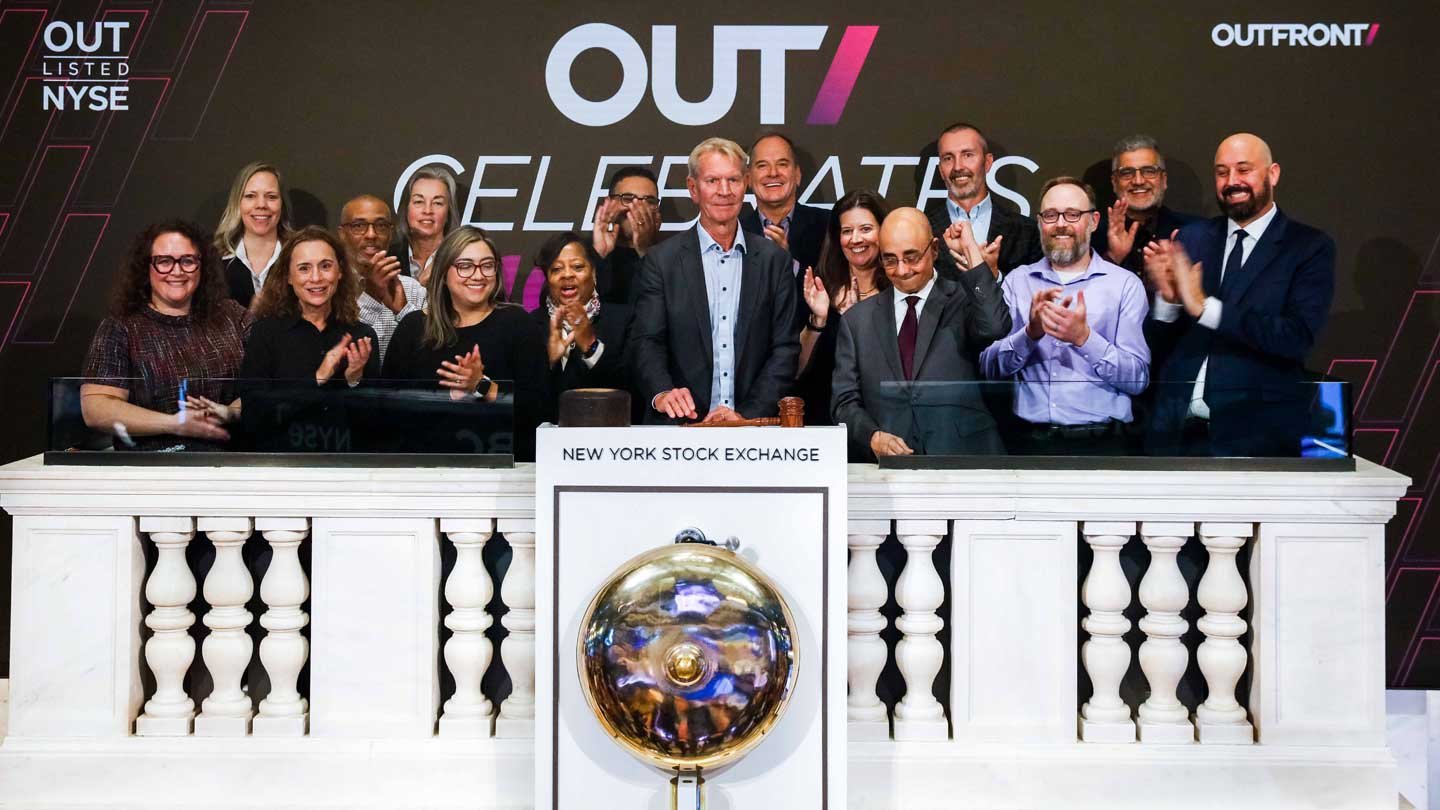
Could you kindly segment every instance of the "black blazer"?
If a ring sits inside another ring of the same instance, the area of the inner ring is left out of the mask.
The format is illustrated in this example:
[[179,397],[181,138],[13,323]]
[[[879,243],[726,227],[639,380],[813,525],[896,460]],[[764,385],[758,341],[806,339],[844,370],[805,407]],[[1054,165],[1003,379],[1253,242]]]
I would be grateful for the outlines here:
[[836,347],[832,410],[836,424],[844,423],[853,446],[860,445],[868,455],[871,436],[881,430],[901,437],[916,454],[988,454],[1005,452],[976,382],[982,379],[975,359],[987,345],[1009,334],[1013,322],[1000,287],[988,266],[982,265],[966,272],[964,282],[938,277],[920,313],[914,363],[914,385],[905,383],[898,345],[894,287],[855,305],[842,316]]
[[[987,241],[992,241],[998,236],[1003,236],[998,263],[1002,278],[1016,267],[1039,261],[1043,256],[1036,221],[1032,217],[1024,216],[1010,203],[1001,199],[991,191],[991,221]],[[930,202],[925,211],[935,236],[941,239],[935,264],[936,271],[944,278],[955,279],[962,275],[945,246],[942,234],[951,225],[945,199]]]
[[[662,424],[671,421],[649,406],[656,395],[672,388],[689,388],[700,417],[711,410],[712,335],[697,225],[649,250],[643,263],[629,346],[632,395],[640,396],[647,422]],[[746,418],[776,415],[778,399],[788,393],[797,372],[799,346],[794,285],[789,256],[761,235],[747,232],[736,330],[735,375],[735,409]]]
[[[796,203],[791,215],[792,220],[788,237],[789,251],[792,258],[799,263],[801,278],[805,268],[814,268],[818,265],[820,253],[828,226],[829,214],[828,210]],[[740,217],[740,227],[748,233],[764,234],[758,211],[747,204],[743,207]]]
[[[827,232],[829,217],[827,210],[796,203],[791,215],[791,225],[787,240],[791,258],[799,264],[798,271],[792,263],[791,269],[794,274],[797,310],[796,317],[802,319],[808,317],[809,309],[804,300],[803,290],[804,272],[806,268],[818,268],[820,254]],[[763,229],[758,211],[747,204],[743,208],[740,217],[741,228],[748,233],[756,233],[764,237]]]
[[243,307],[248,309],[256,293],[253,277],[248,267],[235,255],[223,261],[223,270],[229,296]]
[[[1143,277],[1143,248],[1154,239],[1169,239],[1172,233],[1190,224],[1202,220],[1197,216],[1177,212],[1162,205],[1157,212],[1153,229],[1137,225],[1134,242],[1130,253],[1117,264]],[[1099,222],[1091,237],[1091,245],[1099,253],[1108,260],[1108,209],[1101,208]]]
[[1181,229],[1178,237],[1194,262],[1203,262],[1205,293],[1222,301],[1222,315],[1218,330],[1207,329],[1183,312],[1171,324],[1149,318],[1145,330],[1153,355],[1155,403],[1147,444],[1156,453],[1175,453],[1200,365],[1208,358],[1204,398],[1210,410],[1211,451],[1217,455],[1295,455],[1306,425],[1309,390],[1300,383],[1305,378],[1304,365],[1327,320],[1334,290],[1336,249],[1332,238],[1319,230],[1289,219],[1279,210],[1240,270],[1220,275],[1227,252],[1225,216],[1198,222]]
[[[633,316],[633,309],[623,304],[602,303],[601,309],[592,322],[597,337],[604,347],[600,358],[592,369],[584,361],[583,354],[578,347],[572,348],[563,368],[559,362],[548,365],[543,412],[546,420],[558,423],[558,398],[562,392],[578,388],[608,388],[628,390],[628,376],[625,362],[626,344]],[[548,340],[550,320],[548,311],[542,300],[541,306],[530,314]]]

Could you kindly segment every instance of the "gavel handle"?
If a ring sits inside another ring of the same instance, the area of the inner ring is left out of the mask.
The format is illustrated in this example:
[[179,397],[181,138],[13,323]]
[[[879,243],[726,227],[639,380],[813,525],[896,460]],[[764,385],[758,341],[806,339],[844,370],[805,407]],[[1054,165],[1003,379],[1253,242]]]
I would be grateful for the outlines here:
[[766,426],[781,426],[781,420],[777,417],[765,417],[732,421],[696,422],[682,424],[681,427],[743,427]]

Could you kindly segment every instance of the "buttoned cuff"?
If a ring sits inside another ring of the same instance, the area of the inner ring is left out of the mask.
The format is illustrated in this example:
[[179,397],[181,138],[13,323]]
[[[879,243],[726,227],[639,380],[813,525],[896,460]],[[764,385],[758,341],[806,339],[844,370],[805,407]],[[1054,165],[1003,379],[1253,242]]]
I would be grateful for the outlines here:
[[1102,361],[1111,344],[1098,330],[1091,328],[1090,333],[1084,344],[1079,346],[1071,345],[1094,368]]
[[1218,299],[1214,297],[1207,297],[1203,306],[1202,312],[1197,320],[1200,325],[1212,330],[1218,329],[1221,322],[1222,312],[1222,302]]
[[1157,292],[1153,297],[1151,316],[1156,320],[1167,323],[1174,322],[1178,319],[1183,309],[1182,305],[1168,302]]

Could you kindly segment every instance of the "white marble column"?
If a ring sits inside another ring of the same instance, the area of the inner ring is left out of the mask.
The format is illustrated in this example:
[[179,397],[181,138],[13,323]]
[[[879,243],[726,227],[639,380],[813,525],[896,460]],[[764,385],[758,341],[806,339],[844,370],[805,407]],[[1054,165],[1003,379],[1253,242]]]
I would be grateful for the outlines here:
[[144,622],[154,633],[145,645],[145,659],[155,678],[157,691],[145,704],[143,713],[136,720],[136,735],[181,736],[191,733],[194,715],[194,702],[184,691],[184,677],[194,658],[195,644],[188,631],[195,619],[188,606],[196,594],[196,582],[185,555],[186,548],[194,535],[194,519],[187,517],[140,517],[140,531],[155,543],[158,553],[156,565],[146,583],[145,595],[152,608]]
[[309,584],[299,559],[299,548],[309,532],[308,520],[304,518],[258,518],[255,524],[273,551],[271,561],[262,579],[260,593],[266,609],[259,622],[268,631],[259,646],[259,655],[270,682],[270,692],[260,703],[253,724],[253,735],[258,736],[304,736],[308,728],[308,701],[297,691],[297,679],[308,657],[309,645],[301,631],[310,620],[302,607],[309,594]]
[[949,732],[943,707],[933,695],[933,686],[943,661],[943,648],[937,637],[944,625],[936,610],[943,604],[944,588],[933,559],[933,553],[948,530],[947,522],[942,520],[900,520],[896,527],[897,536],[907,553],[906,564],[897,583],[896,598],[903,612],[896,623],[903,636],[896,647],[897,664],[906,682],[906,693],[896,708],[894,734],[896,740],[935,740],[948,738]]
[[1246,710],[1235,698],[1235,689],[1247,663],[1247,653],[1238,640],[1247,630],[1246,622],[1238,616],[1247,604],[1247,590],[1236,563],[1236,556],[1254,534],[1253,525],[1246,523],[1201,523],[1198,534],[1209,555],[1209,561],[1198,587],[1197,599],[1206,612],[1197,622],[1197,627],[1206,636],[1197,651],[1197,661],[1208,688],[1208,698],[1197,708],[1195,720],[1198,741],[1207,744],[1253,744],[1254,731]]
[[498,528],[512,548],[512,558],[501,587],[501,597],[509,611],[502,620],[510,635],[501,644],[501,657],[512,682],[512,692],[501,704],[495,731],[497,737],[534,737],[535,693],[535,526],[533,520],[503,519],[498,520]]
[[880,611],[887,599],[888,588],[876,562],[876,550],[889,534],[889,521],[857,521],[849,522],[848,615],[847,673],[849,689],[847,704],[848,738],[852,740],[873,740],[890,738],[887,708],[876,695],[876,683],[887,659],[887,645],[880,635],[888,623]]
[[454,633],[444,646],[444,657],[455,683],[455,694],[444,703],[438,729],[439,736],[476,738],[491,736],[493,705],[481,692],[481,681],[492,659],[492,641],[484,635],[493,620],[485,610],[493,595],[493,586],[482,559],[483,548],[494,534],[494,521],[487,518],[473,519],[441,519],[441,532],[454,544],[457,554],[455,565],[444,585],[444,597],[452,609],[443,622]]
[[1144,743],[1189,743],[1195,740],[1195,731],[1187,709],[1176,697],[1176,688],[1188,665],[1188,653],[1181,640],[1189,625],[1180,615],[1188,603],[1189,592],[1177,563],[1177,554],[1194,531],[1194,524],[1145,522],[1140,525],[1142,538],[1151,555],[1150,563],[1139,587],[1139,599],[1147,612],[1138,625],[1147,636],[1139,651],[1139,661],[1150,688],[1150,697],[1138,708],[1140,741]]
[[209,608],[202,620],[210,630],[202,645],[202,657],[214,683],[211,694],[203,700],[200,714],[195,718],[194,731],[197,736],[244,736],[249,734],[253,712],[250,696],[242,689],[242,680],[253,650],[253,643],[247,631],[253,617],[245,607],[253,594],[253,582],[242,555],[244,543],[252,534],[251,520],[247,518],[200,518],[197,523],[198,530],[205,533],[215,549],[215,560],[204,581],[202,592]]
[[1082,659],[1093,686],[1092,697],[1081,707],[1080,736],[1084,742],[1130,743],[1137,740],[1137,728],[1129,707],[1120,696],[1120,685],[1130,665],[1131,653],[1124,636],[1132,626],[1123,613],[1131,601],[1131,589],[1120,562],[1120,551],[1135,532],[1134,522],[1097,523],[1085,522],[1082,529],[1085,541],[1094,552],[1093,564],[1081,588],[1081,600],[1090,613],[1082,620],[1082,627],[1090,636],[1081,647]]

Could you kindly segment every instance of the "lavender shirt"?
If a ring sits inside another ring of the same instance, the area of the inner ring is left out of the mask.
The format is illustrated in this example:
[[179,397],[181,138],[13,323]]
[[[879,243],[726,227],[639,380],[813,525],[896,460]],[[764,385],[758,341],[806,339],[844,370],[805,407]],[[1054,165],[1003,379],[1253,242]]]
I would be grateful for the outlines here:
[[[1135,274],[1108,261],[1092,250],[1088,270],[1068,284],[1062,283],[1048,259],[1016,268],[1004,279],[1002,290],[1013,319],[1013,333],[987,347],[980,356],[983,375],[990,379],[1016,379],[1015,411],[1022,419],[1039,424],[1074,425],[1116,420],[1128,422],[1132,419],[1130,396],[1139,394],[1148,386],[1150,353],[1141,330],[1149,309],[1143,285]],[[1090,335],[1083,346],[1077,347],[1048,335],[1035,342],[1025,332],[1034,293],[1060,286],[1069,297],[1084,289]]]

